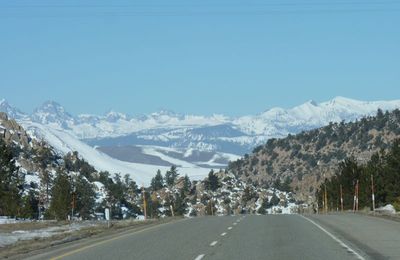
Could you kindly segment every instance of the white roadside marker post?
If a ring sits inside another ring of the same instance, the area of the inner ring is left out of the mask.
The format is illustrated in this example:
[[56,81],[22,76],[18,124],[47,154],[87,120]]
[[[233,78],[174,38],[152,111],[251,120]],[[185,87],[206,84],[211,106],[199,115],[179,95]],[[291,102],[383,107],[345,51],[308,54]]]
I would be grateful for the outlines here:
[[372,199],[372,208],[375,215],[375,202],[374,187],[374,181],[372,173],[371,175],[371,183]]

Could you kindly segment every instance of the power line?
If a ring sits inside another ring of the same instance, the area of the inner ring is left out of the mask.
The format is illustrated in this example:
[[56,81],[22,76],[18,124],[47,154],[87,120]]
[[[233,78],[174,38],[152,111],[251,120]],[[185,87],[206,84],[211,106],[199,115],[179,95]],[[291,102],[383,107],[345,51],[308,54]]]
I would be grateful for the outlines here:
[[[216,2],[208,3],[194,3],[142,4],[138,3],[122,4],[62,4],[58,5],[50,4],[45,5],[41,4],[3,5],[0,9],[0,18],[79,18],[102,17],[124,17],[147,16],[173,16],[177,17],[206,16],[258,16],[281,15],[301,15],[324,14],[334,14],[392,12],[400,12],[400,1],[392,0],[386,1],[336,1],[322,2],[308,1],[286,2],[248,3],[229,3],[229,5]],[[50,9],[52,13],[47,13],[45,9]]]
[[275,6],[281,7],[290,6],[327,6],[342,5],[346,6],[353,5],[395,5],[400,4],[400,1],[390,0],[388,1],[340,1],[318,2],[309,2],[311,1],[302,2],[298,1],[294,2],[285,2],[253,3],[249,2],[245,3],[240,3],[230,2],[228,6],[226,3],[209,2],[209,3],[172,3],[164,4],[156,3],[158,4],[141,3],[119,4],[52,4],[47,4],[9,5],[5,5],[1,8],[66,8],[118,8],[141,7],[214,7],[218,6],[229,7],[241,7],[245,6],[252,7]]

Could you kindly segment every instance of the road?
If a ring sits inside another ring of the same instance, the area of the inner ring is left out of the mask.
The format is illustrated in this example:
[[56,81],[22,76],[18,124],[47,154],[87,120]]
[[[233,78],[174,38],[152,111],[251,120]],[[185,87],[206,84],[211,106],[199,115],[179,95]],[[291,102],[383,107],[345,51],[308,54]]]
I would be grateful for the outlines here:
[[203,217],[181,220],[144,229],[140,231],[126,232],[122,234],[98,240],[86,240],[77,244],[64,246],[27,259],[33,260],[40,259],[66,260],[91,259],[194,259],[312,259],[322,259],[326,260],[335,259],[400,259],[400,223],[379,218],[349,214],[340,215],[312,215],[308,216],[292,215],[275,215],[257,216],[251,215],[215,217]]

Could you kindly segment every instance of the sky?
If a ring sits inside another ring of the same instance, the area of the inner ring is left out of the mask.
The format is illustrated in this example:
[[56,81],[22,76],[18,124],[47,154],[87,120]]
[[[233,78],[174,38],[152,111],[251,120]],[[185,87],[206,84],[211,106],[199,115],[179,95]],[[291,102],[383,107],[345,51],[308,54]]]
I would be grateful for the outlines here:
[[188,114],[223,114],[234,116],[260,113],[272,107],[292,107],[310,100],[321,102],[340,96],[363,100],[383,100],[400,99],[400,0],[348,0],[295,0],[253,1],[224,0],[180,1],[172,0],[110,1],[64,0],[56,1],[0,0],[0,96],[25,112],[30,112],[46,100],[54,100],[60,103],[72,114],[89,113],[102,114],[111,109],[133,115],[150,113],[162,109]]

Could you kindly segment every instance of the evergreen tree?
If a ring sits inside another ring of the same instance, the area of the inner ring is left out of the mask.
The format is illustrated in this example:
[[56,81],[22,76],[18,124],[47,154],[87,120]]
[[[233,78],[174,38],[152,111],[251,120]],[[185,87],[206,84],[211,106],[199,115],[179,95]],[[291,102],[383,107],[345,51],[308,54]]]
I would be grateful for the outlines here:
[[140,191],[135,181],[132,180],[128,174],[126,174],[124,178],[125,180],[126,194],[127,198],[126,199],[129,204],[133,207],[134,202],[140,192]]
[[40,176],[40,181],[41,185],[40,190],[41,194],[39,195],[45,207],[48,207],[49,201],[50,203],[50,198],[49,198],[52,182],[52,177],[50,173],[47,168],[50,164],[51,166],[52,161],[55,161],[54,155],[50,147],[43,141],[42,140],[39,147],[36,151],[36,157],[34,157],[34,161],[39,165],[40,173],[39,178]]
[[273,206],[277,206],[280,202],[280,200],[275,193],[274,193],[271,198],[268,205],[269,207],[266,208],[271,208]]
[[0,201],[0,215],[13,216],[18,215],[21,197],[22,189],[23,191],[24,176],[19,173],[18,167],[15,166],[15,160],[12,151],[11,147],[7,146],[4,141],[0,137]]
[[172,165],[169,171],[166,172],[165,177],[165,181],[167,186],[171,188],[175,183],[176,180],[179,175],[177,171],[177,167],[174,165]]
[[220,186],[218,178],[214,172],[214,170],[211,170],[208,175],[208,177],[205,183],[205,187],[207,190],[216,191]]
[[38,218],[38,206],[39,208],[38,194],[35,190],[31,189],[30,189],[26,195],[22,197],[22,206],[20,214],[21,217],[26,218],[33,219]]
[[92,184],[87,181],[82,175],[79,175],[75,178],[74,183],[74,194],[75,198],[72,199],[77,203],[73,206],[75,207],[74,212],[80,214],[78,215],[84,219],[89,219],[91,214],[93,213],[93,211],[95,204],[95,198],[96,194],[92,185]]
[[189,193],[191,187],[191,183],[189,178],[188,175],[185,175],[182,189],[184,193],[187,193],[185,194]]
[[157,191],[163,188],[164,184],[164,181],[160,170],[158,170],[156,176],[152,178],[151,183],[151,187],[153,191]]
[[187,206],[186,201],[186,197],[183,190],[182,189],[180,193],[176,195],[176,198],[174,204],[175,215],[179,216],[183,216],[185,214]]
[[66,220],[69,213],[70,215],[72,198],[71,193],[72,193],[70,180],[66,173],[61,170],[59,170],[56,177],[54,181],[54,185],[52,189],[52,198],[49,210],[49,213],[58,220]]

